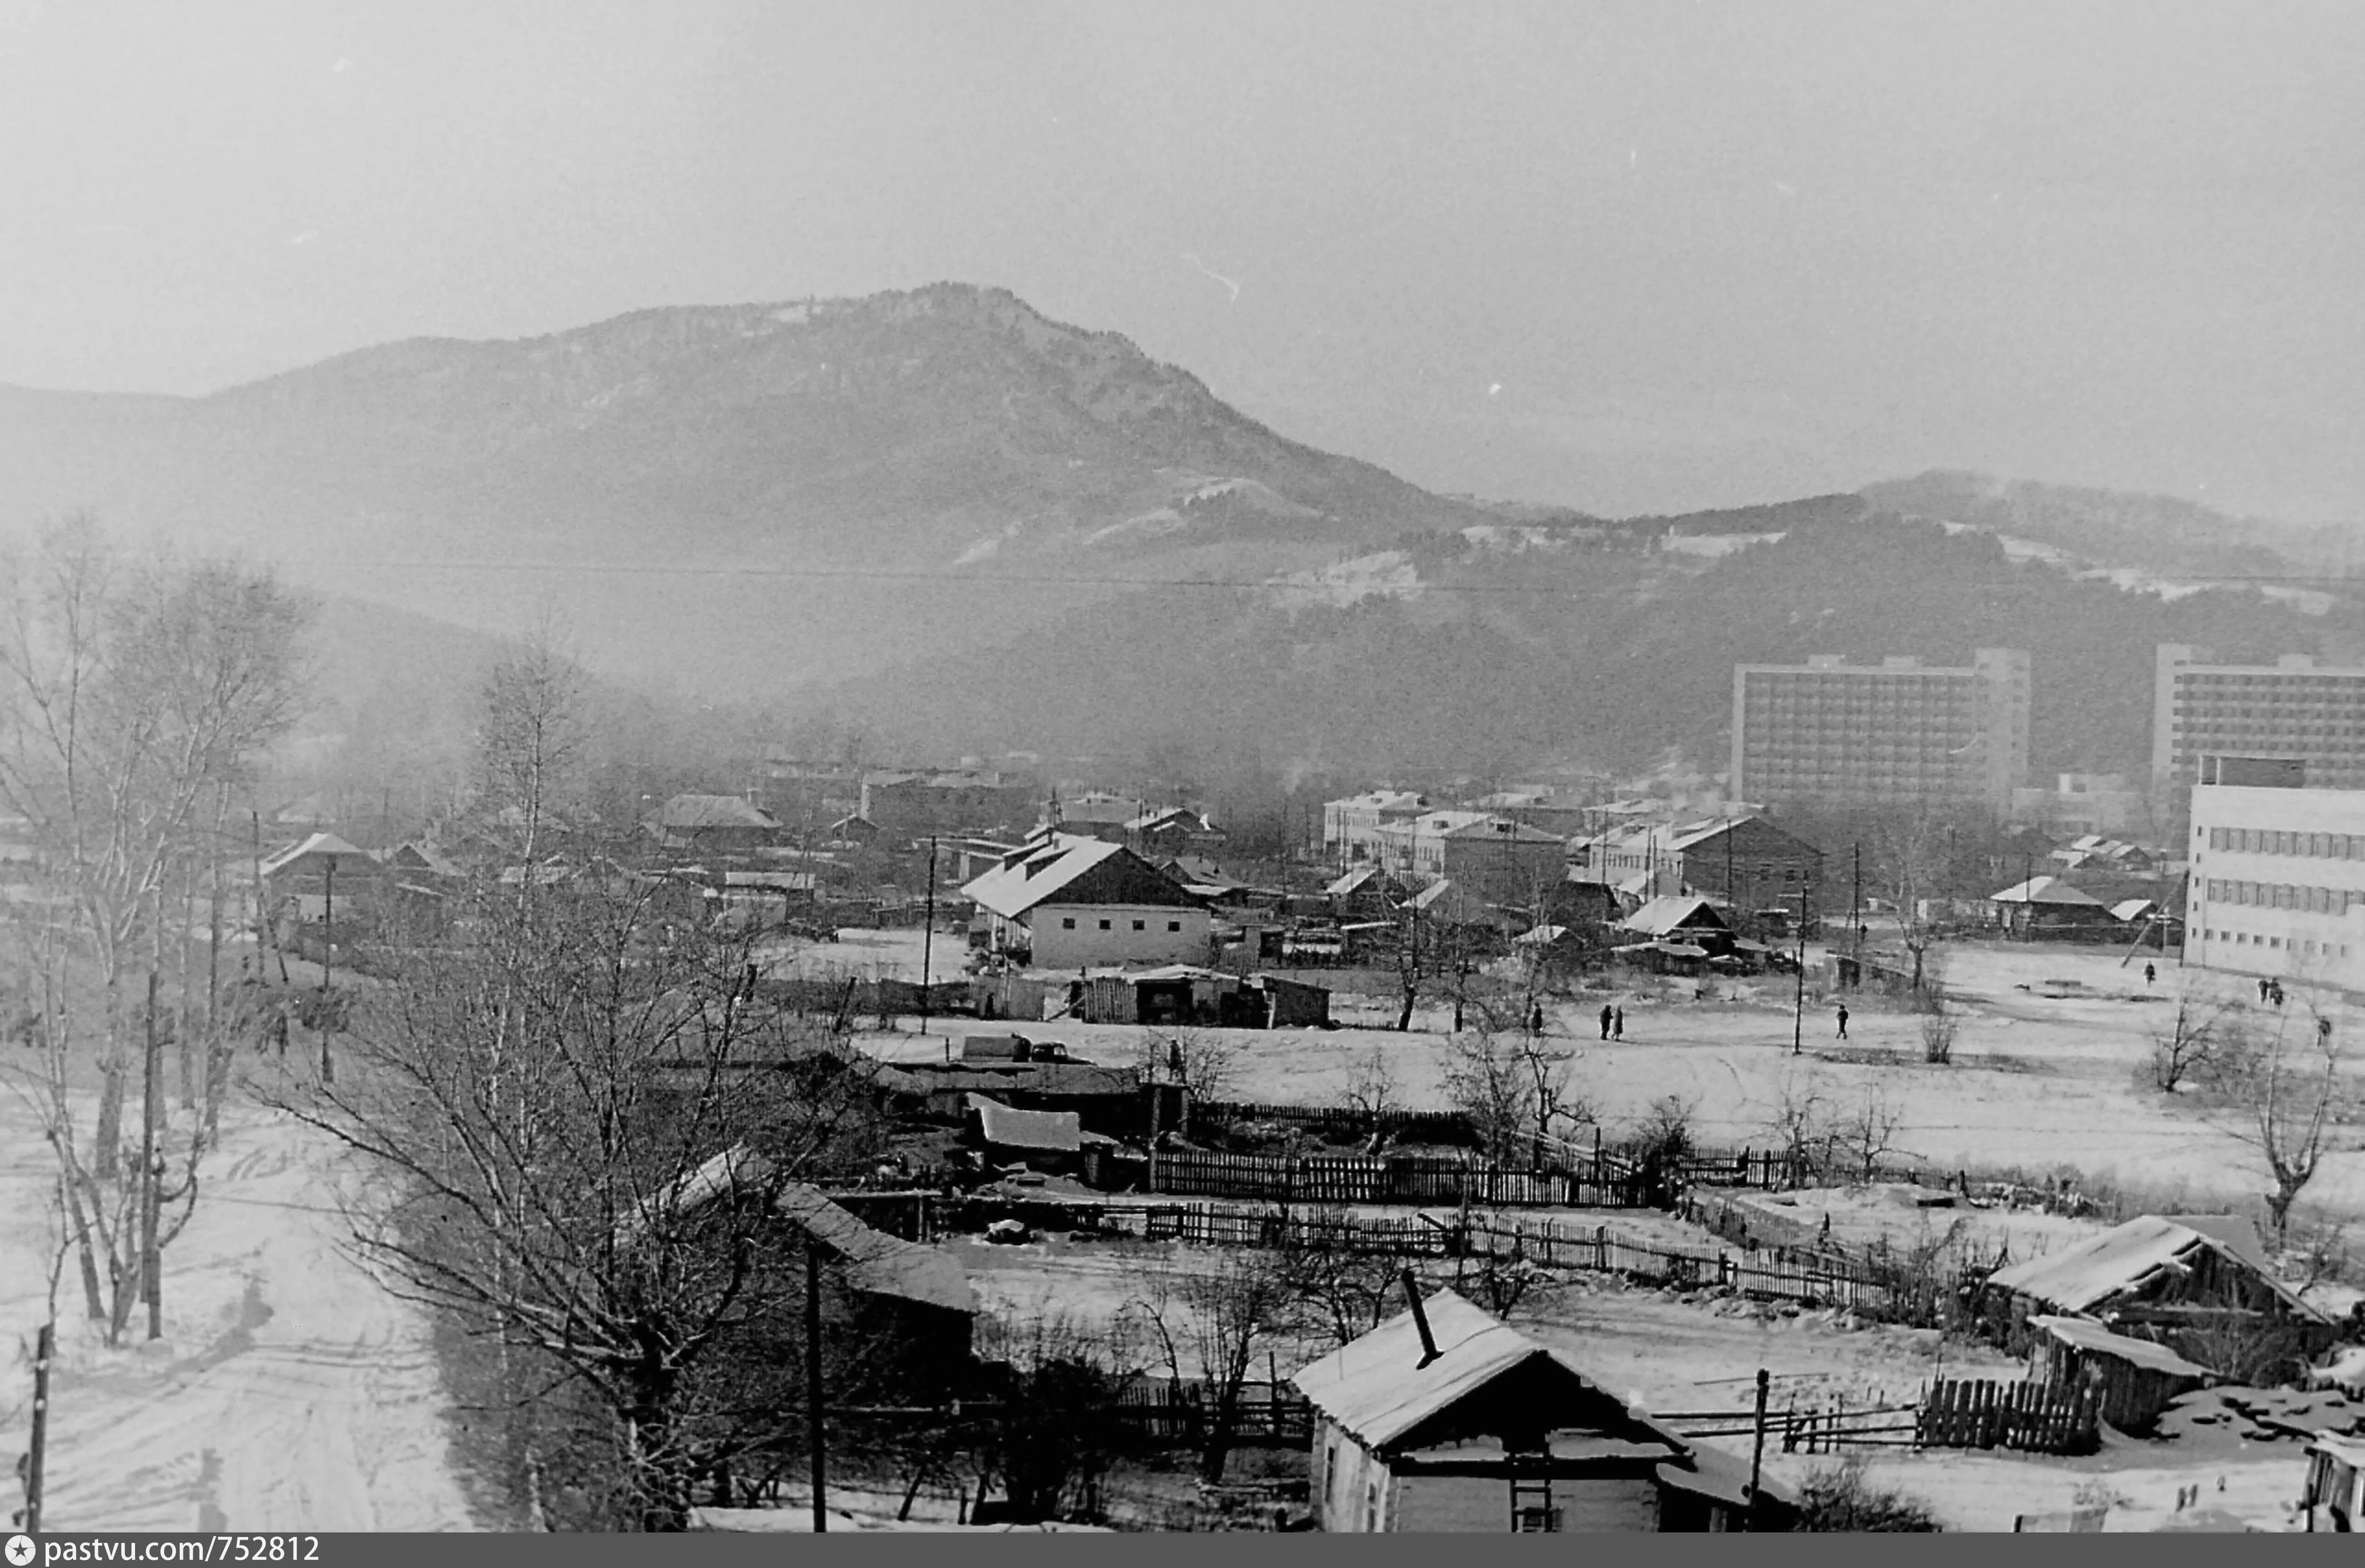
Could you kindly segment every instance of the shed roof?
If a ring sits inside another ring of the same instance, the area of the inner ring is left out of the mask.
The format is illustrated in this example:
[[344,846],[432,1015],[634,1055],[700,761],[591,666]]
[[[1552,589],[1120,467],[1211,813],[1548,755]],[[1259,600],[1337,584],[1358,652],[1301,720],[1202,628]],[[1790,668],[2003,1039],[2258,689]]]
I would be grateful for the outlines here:
[[[1314,1406],[1368,1448],[1384,1448],[1422,1423],[1508,1373],[1539,1361],[1553,1363],[1588,1386],[1598,1387],[1567,1359],[1496,1319],[1452,1291],[1442,1289],[1426,1298],[1424,1308],[1439,1356],[1423,1367],[1420,1331],[1412,1312],[1407,1311],[1298,1372],[1291,1381]],[[1687,1445],[1637,1416],[1637,1424],[1662,1438],[1671,1453],[1683,1455]]]
[[1987,1282],[2069,1313],[2082,1313],[2180,1260],[2197,1247],[2206,1247],[2236,1261],[2276,1292],[2293,1310],[2321,1321],[2323,1316],[2281,1284],[2268,1269],[2253,1225],[2235,1215],[2143,1215],[2069,1248],[1997,1271]]
[[875,1230],[810,1185],[792,1183],[784,1188],[775,1205],[779,1213],[843,1260],[856,1287],[871,1294],[895,1297],[962,1313],[974,1313],[977,1302],[960,1263],[946,1252]]
[[1199,907],[1183,889],[1134,852],[1116,843],[1054,832],[1041,835],[960,889],[963,894],[1003,919],[1015,919],[1048,902],[1093,902],[1167,907]]
[[2116,1334],[2101,1323],[2089,1318],[2040,1314],[2028,1319],[2031,1327],[2080,1351],[2109,1356],[2142,1369],[2178,1376],[2204,1377],[2212,1375],[2209,1369],[2190,1362],[2160,1344]]
[[316,832],[296,844],[282,849],[262,862],[259,871],[267,879],[308,857],[324,855],[335,864],[350,860],[375,868],[377,863],[373,857],[333,834]]
[[968,1108],[978,1114],[985,1143],[1005,1148],[1070,1153],[1080,1150],[1082,1143],[1080,1114],[1072,1112],[1020,1111],[978,1092],[968,1095]]
[[2036,877],[1990,895],[1990,902],[2000,903],[2018,903],[2100,909],[2104,907],[2100,900],[2057,878],[2049,875]]
[[1727,929],[1727,923],[1709,899],[1695,895],[1664,895],[1650,900],[1620,924],[1621,928],[1662,937],[1678,929]]

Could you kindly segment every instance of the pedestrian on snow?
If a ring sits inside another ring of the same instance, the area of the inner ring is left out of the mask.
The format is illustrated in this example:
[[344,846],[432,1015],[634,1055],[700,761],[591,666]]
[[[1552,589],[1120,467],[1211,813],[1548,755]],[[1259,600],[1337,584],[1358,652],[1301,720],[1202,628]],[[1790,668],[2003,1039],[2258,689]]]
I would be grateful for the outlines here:
[[1599,1013],[1600,1037],[1604,1040],[1611,1039],[1614,1011],[1610,1005],[1605,1004]]
[[2268,980],[2261,979],[2258,982],[2259,1000],[2262,1005],[2270,1000],[2270,986]]
[[2154,984],[2156,978],[2156,968],[2154,964],[2147,962],[2144,973],[2147,990]]
[[1544,1016],[1540,1003],[1532,1003],[1528,1023],[1529,1032],[1531,1036],[1540,1037],[1544,1030]]
[[1850,1014],[1848,1010],[1844,1003],[1836,1008],[1837,1038],[1844,1040],[1847,1038],[1847,1025]]
[[2274,1006],[2281,1007],[2286,1000],[2286,994],[2278,979],[2270,982],[2270,999]]
[[1612,1040],[1622,1040],[1624,1025],[1624,1014],[1622,1007],[1619,1007],[1614,1010],[1612,1027]]

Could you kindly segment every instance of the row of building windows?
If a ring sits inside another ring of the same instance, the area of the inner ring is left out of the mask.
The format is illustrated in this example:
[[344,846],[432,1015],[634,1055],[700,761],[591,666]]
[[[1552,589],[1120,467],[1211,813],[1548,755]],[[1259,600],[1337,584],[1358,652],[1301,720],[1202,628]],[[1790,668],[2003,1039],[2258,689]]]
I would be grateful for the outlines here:
[[2245,880],[2210,879],[2206,880],[2207,898],[2214,902],[2338,915],[2351,908],[2365,906],[2365,890],[2338,889],[2315,886],[2263,883]]
[[[1061,926],[1062,930],[1074,930],[1078,924],[1075,917],[1061,917]],[[1182,921],[1171,920],[1167,923],[1167,932],[1179,934],[1182,929]],[[1147,928],[1147,922],[1137,919],[1130,922],[1132,932],[1144,932]],[[1112,922],[1108,918],[1098,921],[1098,929],[1104,932],[1112,930]]]
[[2282,936],[2254,934],[2231,930],[2204,929],[2202,934],[2204,941],[2216,942],[2221,941],[2235,946],[2255,946],[2277,949],[2288,947],[2303,958],[2348,958],[2350,955],[2350,945],[2294,938],[2286,941]]
[[2321,859],[2365,861],[2365,834],[2352,834],[2215,827],[2209,830],[2208,848],[2214,850],[2240,853],[2306,857]]

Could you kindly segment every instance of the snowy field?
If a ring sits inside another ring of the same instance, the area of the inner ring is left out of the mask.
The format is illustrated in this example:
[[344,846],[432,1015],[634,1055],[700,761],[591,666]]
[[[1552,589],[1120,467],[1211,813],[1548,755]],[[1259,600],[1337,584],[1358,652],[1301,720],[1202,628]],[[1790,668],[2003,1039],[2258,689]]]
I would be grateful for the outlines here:
[[[2295,988],[2285,1009],[2260,1006],[2242,984],[2163,963],[2147,991],[2140,958],[2122,968],[2116,950],[2048,945],[1966,944],[1953,950],[1947,982],[1962,1018],[1952,1066],[1923,1063],[1918,1019],[1867,998],[1852,998],[1848,1040],[1837,1040],[1833,1008],[1810,991],[1794,1057],[1794,997],[1785,981],[1715,982],[1708,1000],[1689,1001],[1690,982],[1602,991],[1549,1010],[1548,1030],[1578,1052],[1577,1083],[1612,1133],[1669,1094],[1691,1103],[1697,1137],[1719,1146],[1771,1145],[1775,1114],[1785,1099],[1812,1095],[1842,1114],[1877,1094],[1899,1116],[1891,1164],[1922,1164],[1933,1175],[1958,1168],[2077,1173],[2090,1183],[2108,1182],[2163,1208],[2253,1207],[2267,1184],[2263,1162],[2230,1132],[2235,1120],[2141,1084],[2153,1034],[2171,1025],[2179,996],[2237,1002],[2260,1030],[2313,1028],[2304,996]],[[1380,1026],[1298,1031],[1207,1031],[1235,1047],[1233,1098],[1287,1103],[1339,1103],[1351,1076],[1376,1049],[1407,1105],[1443,1104],[1450,1007],[1424,1003],[1409,1034]],[[2365,1221],[2364,1128],[2343,1125],[2301,1209]],[[1086,1025],[1061,1019],[1034,1031],[1093,1060],[1121,1065],[1138,1058],[1144,1032],[1134,1026]],[[804,949],[814,963],[861,953],[885,973],[918,977],[917,932],[847,932],[848,942]],[[2365,1070],[2365,1014],[2334,999],[2320,1002]],[[1334,996],[1334,1019],[1393,1022],[1395,999]],[[1595,1015],[1605,1002],[1626,1010],[1624,1040],[1601,1042]],[[2076,981],[2072,994],[2046,995],[2048,980]],[[939,937],[934,967],[940,979],[951,975]],[[957,1036],[963,1023],[943,1019],[935,1032]]]

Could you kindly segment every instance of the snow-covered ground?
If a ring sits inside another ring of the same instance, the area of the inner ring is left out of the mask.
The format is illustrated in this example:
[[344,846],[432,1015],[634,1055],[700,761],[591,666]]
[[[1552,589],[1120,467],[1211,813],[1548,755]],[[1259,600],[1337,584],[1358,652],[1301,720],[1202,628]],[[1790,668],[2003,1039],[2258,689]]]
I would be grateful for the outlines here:
[[[448,1453],[443,1393],[423,1319],[364,1272],[342,1249],[349,1233],[337,1205],[353,1173],[326,1139],[269,1112],[242,1108],[225,1114],[223,1146],[206,1161],[196,1216],[165,1255],[163,1339],[147,1343],[144,1311],[117,1350],[83,1316],[81,1285],[70,1261],[60,1292],[61,1352],[52,1387],[44,1523],[60,1531],[426,1531],[475,1528]],[[0,1342],[10,1358],[0,1380],[0,1418],[13,1456],[28,1410],[31,1339],[41,1317],[53,1232],[48,1201],[55,1178],[28,1108],[11,1094],[0,1098]]]

